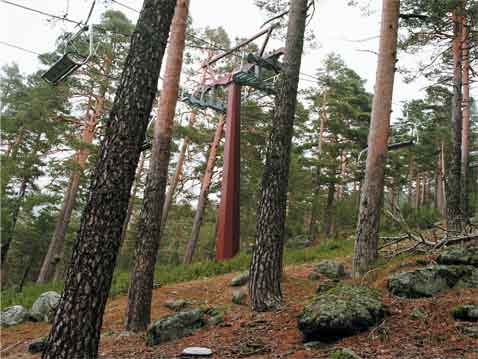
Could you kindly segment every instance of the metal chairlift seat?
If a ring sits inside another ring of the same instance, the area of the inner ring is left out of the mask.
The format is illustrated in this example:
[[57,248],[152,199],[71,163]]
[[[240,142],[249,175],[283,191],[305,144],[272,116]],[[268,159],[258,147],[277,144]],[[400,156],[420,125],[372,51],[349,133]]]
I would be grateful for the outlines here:
[[204,110],[209,108],[214,110],[220,113],[226,113],[226,107],[224,103],[203,92],[200,96],[193,94],[191,94],[184,92],[181,100],[190,106],[193,107],[199,108]]
[[270,95],[275,94],[275,90],[273,87],[266,85],[264,81],[260,80],[254,73],[247,71],[239,71],[233,74],[233,79],[235,83],[242,85],[249,86],[256,89],[263,91]]
[[78,53],[78,51],[68,51],[47,71],[42,76],[43,79],[49,83],[55,85],[64,80],[81,66],[88,62],[94,51],[93,46],[93,26],[84,26],[75,34],[68,39],[66,43],[66,47],[83,33],[86,31],[90,30],[89,37],[89,51],[88,55],[84,56]]
[[72,73],[84,64],[87,60],[87,58],[73,52],[68,52],[61,57],[49,70],[42,75],[43,79],[52,84],[56,84],[65,79]]

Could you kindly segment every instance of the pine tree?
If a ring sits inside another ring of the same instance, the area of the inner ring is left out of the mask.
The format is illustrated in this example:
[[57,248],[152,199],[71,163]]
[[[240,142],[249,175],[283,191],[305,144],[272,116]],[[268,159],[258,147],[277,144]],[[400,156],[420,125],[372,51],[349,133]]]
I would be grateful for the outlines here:
[[277,92],[271,132],[267,147],[261,194],[257,214],[257,227],[256,242],[250,267],[251,278],[249,287],[252,310],[261,311],[272,309],[281,303],[282,299],[281,279],[283,266],[282,261],[288,186],[288,177],[292,136],[297,100],[297,92],[303,47],[307,6],[307,0],[290,1],[290,8],[286,47],[287,51],[284,61],[284,69],[277,86]]
[[368,270],[371,264],[378,257],[378,234],[380,222],[381,210],[383,203],[385,164],[387,157],[387,152],[390,118],[397,51],[398,20],[400,9],[400,0],[382,0],[382,19],[378,62],[377,67],[375,88],[372,109],[372,113],[368,143],[367,157],[364,181],[362,187],[353,266],[353,271],[356,276]]
[[163,87],[159,102],[159,109],[155,124],[150,166],[146,181],[145,190],[138,231],[135,253],[135,260],[128,292],[128,305],[126,313],[126,330],[139,331],[145,330],[150,322],[152,293],[154,278],[154,272],[159,244],[161,226],[162,208],[164,204],[170,154],[170,149],[176,104],[178,96],[187,21],[189,5],[189,0],[178,0],[176,5],[175,12],[171,27],[171,32],[166,64]]
[[45,351],[42,356],[43,359],[66,359],[84,357],[93,359],[97,357],[103,315],[111,283],[117,255],[120,245],[121,232],[127,209],[129,196],[141,150],[145,137],[145,133],[156,92],[162,59],[165,50],[175,5],[174,0],[145,0],[134,32],[131,39],[131,45],[117,89],[114,102],[106,124],[106,132],[101,144],[100,153],[93,172],[89,196],[82,217],[81,226],[73,250],[71,262],[67,272],[63,294],[58,307]]

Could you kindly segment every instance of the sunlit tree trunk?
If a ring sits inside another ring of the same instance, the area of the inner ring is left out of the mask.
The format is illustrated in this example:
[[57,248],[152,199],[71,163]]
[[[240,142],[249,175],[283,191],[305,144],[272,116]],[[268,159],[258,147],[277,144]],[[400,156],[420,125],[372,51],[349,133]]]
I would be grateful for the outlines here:
[[461,159],[462,151],[462,78],[462,23],[463,1],[460,0],[453,14],[453,40],[452,44],[453,60],[453,83],[452,116],[451,120],[452,128],[452,137],[451,158],[447,176],[446,192],[447,202],[447,229],[454,232],[461,232],[463,229],[463,214],[461,205],[462,201]]
[[136,198],[139,185],[144,168],[145,157],[144,152],[141,155],[139,163],[136,171],[135,180],[131,193],[128,205],[127,213],[125,221],[123,225],[121,240],[121,242],[123,245],[125,240],[133,211],[134,207],[134,203]]
[[355,277],[369,270],[371,263],[378,257],[378,236],[380,221],[381,209],[383,205],[384,177],[385,165],[387,157],[387,147],[390,124],[390,119],[397,52],[397,45],[398,23],[400,4],[400,0],[382,0],[382,18],[378,61],[370,127],[365,175],[364,182],[362,188],[353,264],[353,270]]
[[126,216],[128,202],[150,115],[157,89],[157,85],[163,56],[166,46],[175,5],[175,0],[145,0],[135,30],[132,35],[130,49],[119,80],[113,105],[105,125],[105,133],[92,176],[89,195],[82,217],[79,231],[73,247],[71,261],[67,271],[63,294],[60,301],[49,337],[46,349],[42,355],[43,359],[97,358],[102,322],[120,243],[122,227]]
[[185,41],[189,4],[189,0],[177,0],[175,12],[171,27],[171,32],[163,84],[159,104],[159,109],[155,124],[149,171],[147,175],[142,208],[138,226],[133,270],[130,277],[128,296],[128,304],[126,314],[126,329],[137,332],[145,330],[150,322],[152,294],[154,279],[154,272],[159,246],[162,212],[165,199],[165,193],[167,182],[171,143],[175,112],[177,102]]
[[[321,168],[319,163],[316,169],[315,189],[311,207],[311,212],[308,238],[310,242],[314,241],[316,237],[317,233],[317,229],[319,220],[320,197],[321,181]],[[320,126],[319,129],[319,135],[318,156],[322,155],[322,150],[324,142],[324,134],[326,122],[326,117],[325,108],[320,110],[319,115]],[[325,93],[324,96],[325,99]]]
[[191,238],[187,246],[185,256],[183,262],[189,265],[192,261],[194,253],[198,240],[203,217],[210,185],[216,160],[217,150],[219,146],[223,131],[224,125],[224,116],[220,115],[213,142],[212,141],[207,162],[206,169],[203,179],[201,189],[199,195],[195,217],[193,223]]
[[470,94],[470,53],[469,49],[470,45],[469,38],[469,28],[464,27],[462,44],[463,48],[463,122],[461,152],[461,161],[462,198],[462,202],[461,206],[464,214],[466,217],[468,215],[469,187],[468,170],[469,142],[471,105]]
[[[56,267],[60,261],[63,250],[65,238],[75,203],[81,177],[86,165],[87,159],[90,152],[89,148],[85,147],[78,150],[75,156],[75,167],[72,172],[64,198],[62,207],[59,214],[54,233],[49,245],[48,251],[44,259],[37,281],[37,283],[45,283],[53,279],[55,273]],[[94,114],[87,114],[85,123],[81,138],[82,143],[87,146],[93,142],[96,127],[100,117],[102,116],[104,108],[104,96],[97,96]]]

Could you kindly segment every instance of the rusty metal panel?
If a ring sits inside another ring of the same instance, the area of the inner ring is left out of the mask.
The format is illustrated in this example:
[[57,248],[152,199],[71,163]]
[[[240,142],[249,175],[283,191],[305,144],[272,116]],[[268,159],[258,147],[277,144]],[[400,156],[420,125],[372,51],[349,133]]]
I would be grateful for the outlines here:
[[216,260],[222,260],[233,258],[239,252],[240,242],[240,207],[239,203],[240,195],[240,117],[241,85],[232,82],[228,87],[228,96],[227,113],[224,155],[223,176],[221,190],[221,198],[219,210],[218,226],[216,242]]

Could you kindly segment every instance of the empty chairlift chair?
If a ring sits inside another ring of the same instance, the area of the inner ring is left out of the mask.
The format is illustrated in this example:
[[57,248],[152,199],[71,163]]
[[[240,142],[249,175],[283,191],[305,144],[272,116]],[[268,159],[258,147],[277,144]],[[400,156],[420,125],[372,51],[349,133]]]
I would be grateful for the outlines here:
[[[49,83],[55,85],[64,80],[71,74],[83,65],[87,63],[94,52],[93,45],[93,26],[84,26],[76,33],[67,38],[65,46],[66,49],[64,55],[47,71],[42,76],[42,78]],[[73,42],[87,31],[89,31],[89,50],[87,54],[82,54],[74,47]]]

